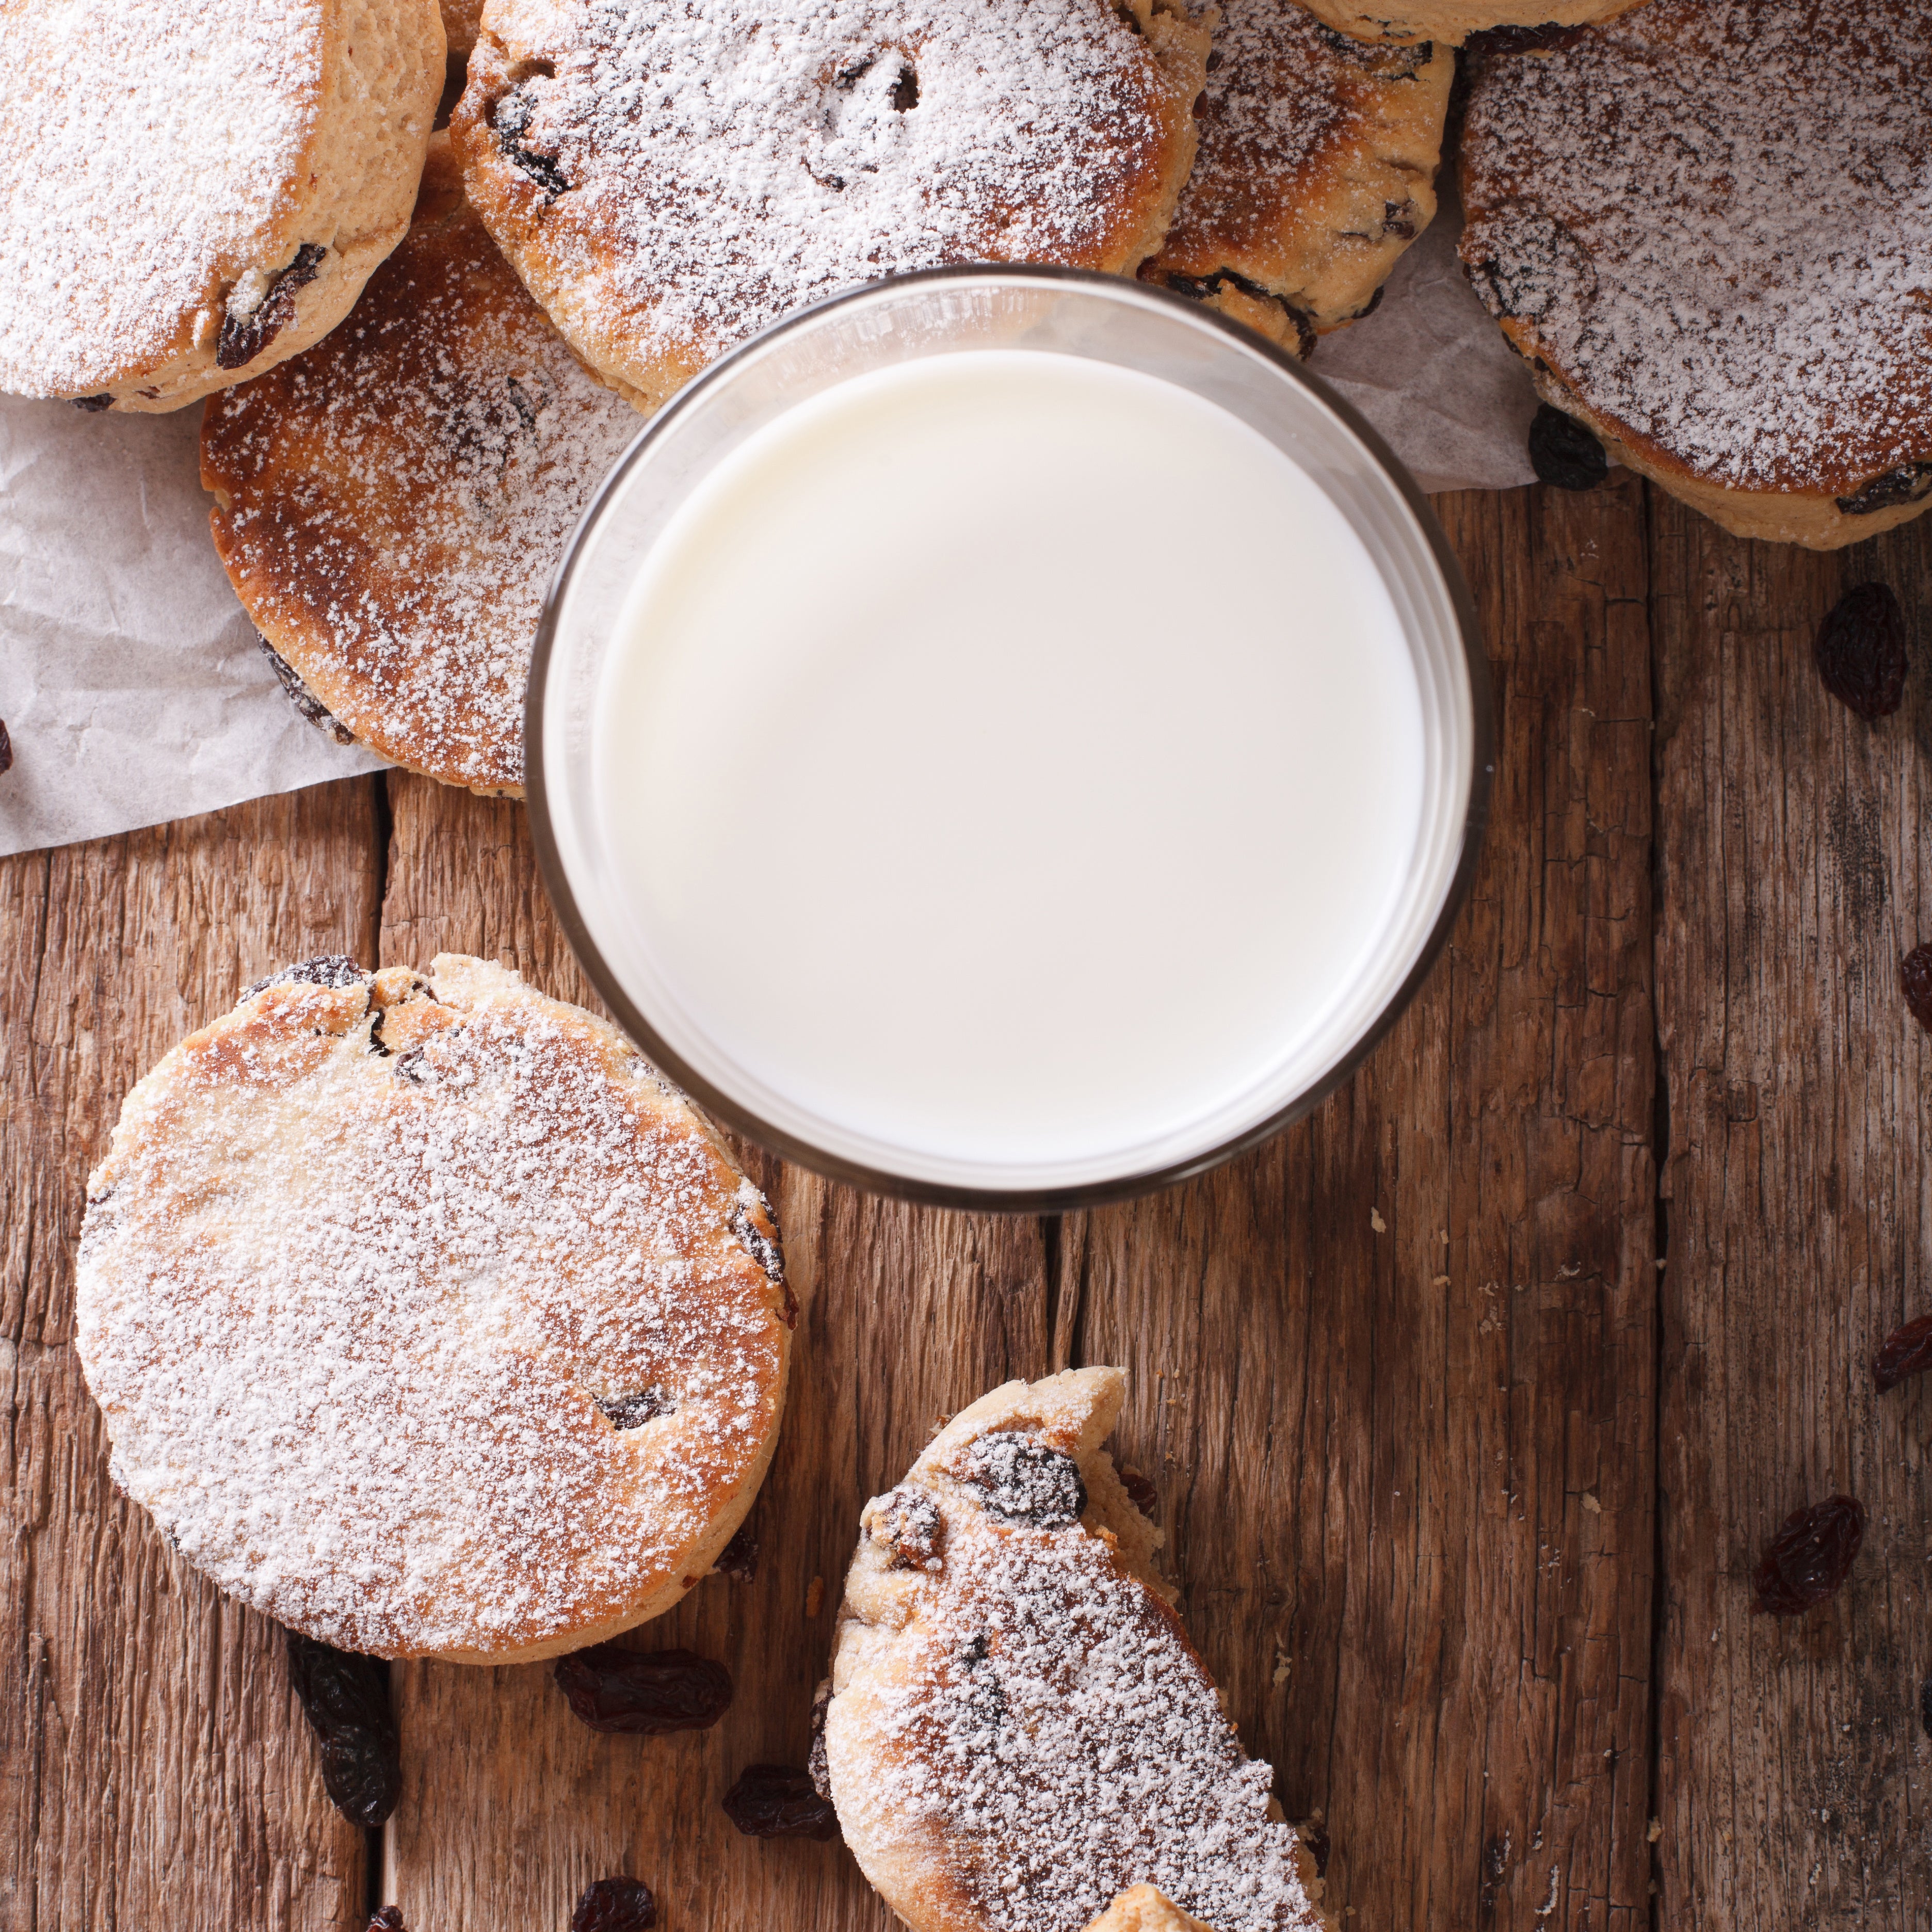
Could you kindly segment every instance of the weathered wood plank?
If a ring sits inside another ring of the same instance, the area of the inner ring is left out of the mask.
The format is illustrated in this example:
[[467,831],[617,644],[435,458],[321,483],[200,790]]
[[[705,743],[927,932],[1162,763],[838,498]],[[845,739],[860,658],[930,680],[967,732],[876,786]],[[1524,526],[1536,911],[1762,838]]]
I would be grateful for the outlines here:
[[[841,1847],[742,1838],[718,1808],[724,1791],[748,1762],[804,1762],[812,1689],[825,1670],[833,1616],[862,1499],[892,1482],[944,1414],[1010,1375],[1044,1373],[1051,1351],[1044,1250],[1037,1223],[970,1219],[881,1202],[754,1155],[752,1171],[775,1198],[801,1312],[784,1434],[756,1513],[764,1548],[755,1582],[706,1581],[676,1610],[628,1639],[643,1649],[686,1646],[727,1662],[736,1685],[734,1708],[712,1732],[651,1741],[597,1736],[577,1724],[543,1666],[483,1671],[415,1663],[395,1672],[405,1754],[405,1796],[390,1828],[390,1890],[410,1925],[448,1932],[518,1932],[563,1924],[586,1882],[621,1870],[644,1879],[660,1896],[667,1925],[788,1928],[878,1928],[889,1921]],[[533,867],[522,810],[396,777],[392,858],[384,916],[383,958],[424,962],[438,950],[469,950],[507,960],[550,992],[594,1004],[550,918]]]
[[[1670,1104],[1660,1453],[1664,1590],[1660,1656],[1658,1882],[1664,1924],[1922,1926],[1932,1911],[1919,1685],[1932,1672],[1925,1602],[1932,1529],[1922,1462],[1932,1391],[1910,1387],[1875,1399],[1868,1370],[1872,1350],[1899,1320],[1932,1306],[1923,1265],[1932,1231],[1932,1044],[1909,1018],[1897,986],[1900,956],[1932,932],[1932,792],[1927,757],[1932,744],[1932,528],[1924,522],[1835,557],[1737,542],[1660,496],[1653,505],[1662,851],[1658,1000]],[[1869,726],[1824,692],[1810,658],[1817,623],[1844,587],[1876,577],[1894,584],[1915,622],[1916,660],[1904,712]],[[1753,1616],[1749,1577],[1766,1539],[1790,1510],[1839,1489],[1858,1496],[1870,1514],[1864,1550],[1844,1592],[1800,1621]]]
[[177,1039],[221,1012],[251,979],[292,958],[369,949],[378,915],[380,856],[374,782],[354,780],[117,838],[0,861],[0,1282],[6,1317],[0,1360],[13,1408],[1,1455],[8,1499],[0,1568],[5,1643],[0,1712],[0,1922],[10,1928],[359,1928],[364,1921],[366,1837],[334,1813],[322,1792],[314,1745],[288,1683],[280,1631],[196,1576],[109,1481],[105,1436],[72,1349],[72,1261],[88,1168],[103,1151],[125,1090]]
[[1240,1162],[1172,1194],[1087,1216],[1076,1353],[1134,1370],[1124,1452],[1161,1478],[1184,1606],[1251,1748],[1270,1758],[1290,1816],[1324,1812],[1334,1840],[1330,1904],[1374,1928],[1630,1927],[1645,1918],[1654,1337],[1648,676],[1642,498],[1632,482],[1585,499],[1536,491],[1440,502],[1478,601],[1496,678],[1500,752],[1493,822],[1473,899],[1422,997],[1355,1079],[1307,1122]]

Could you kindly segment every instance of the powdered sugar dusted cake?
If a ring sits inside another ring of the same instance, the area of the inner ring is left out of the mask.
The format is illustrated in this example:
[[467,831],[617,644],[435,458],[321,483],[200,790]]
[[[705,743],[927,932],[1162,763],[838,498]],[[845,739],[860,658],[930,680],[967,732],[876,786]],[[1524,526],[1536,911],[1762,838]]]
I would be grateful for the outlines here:
[[1276,1932],[1318,1925],[1312,1864],[1288,1825],[1274,1821],[1269,1767],[1246,1758],[1151,1562],[1160,1534],[1134,1507],[1103,1449],[1124,1392],[1120,1370],[1096,1367],[994,1390],[944,1427],[898,1488],[868,1504],[840,1612],[824,1731],[825,1768],[845,1840],[886,1901],[917,1932],[1080,1932],[1124,1892],[1144,1883],[1219,1932]]
[[444,37],[436,0],[0,0],[0,155],[8,188],[0,200],[0,390],[137,411],[169,410],[307,347],[346,314],[367,278],[405,232],[445,71]]
[[542,602],[578,518],[641,422],[635,410],[585,371],[525,290],[464,198],[460,176],[441,135],[433,143],[411,232],[373,278],[352,319],[304,356],[209,401],[202,423],[202,482],[218,497],[211,520],[216,546],[250,616],[314,701],[362,742],[400,764],[477,790],[521,793],[525,686]]
[[537,1658],[609,1636],[670,1607],[706,1572],[748,1510],[772,1450],[783,1398],[794,1313],[766,1204],[689,1108],[602,1021],[538,994],[501,966],[444,955],[424,974],[317,959],[252,988],[232,1012],[176,1048],[128,1096],[107,1156],[91,1178],[77,1270],[78,1352],[113,1442],[112,1474],[192,1563],[231,1593],[295,1629],[356,1652],[494,1662]]
[[1198,115],[1200,148],[1165,244],[1145,276],[1208,301],[1305,356],[1318,334],[1344,325],[1371,309],[1397,259],[1434,216],[1436,177],[1455,57],[1445,46],[1372,46],[1340,35],[1293,0],[1221,0]]
[[1477,62],[1462,148],[1465,261],[1472,280],[1552,404],[1591,425],[1616,456],[1738,533],[1832,548],[1878,533],[1932,505],[1932,10],[1918,0],[1656,0],[1624,20],[1524,50],[1488,49]]
[[1191,106],[1202,83],[1207,33],[1160,0],[490,0],[452,129],[472,198],[506,254],[580,354],[643,404],[653,406],[718,352],[791,308],[892,272],[971,260],[1042,260],[1112,271],[1130,271],[1158,248],[1195,150]]

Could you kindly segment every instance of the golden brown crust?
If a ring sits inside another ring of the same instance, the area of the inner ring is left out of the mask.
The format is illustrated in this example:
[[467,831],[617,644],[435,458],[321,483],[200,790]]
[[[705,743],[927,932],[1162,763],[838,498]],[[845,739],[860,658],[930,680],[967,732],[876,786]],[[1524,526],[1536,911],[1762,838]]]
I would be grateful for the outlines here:
[[218,499],[210,518],[216,547],[249,616],[315,700],[362,741],[397,764],[480,792],[522,794],[524,688],[542,599],[583,506],[640,424],[634,412],[584,373],[503,259],[464,199],[460,176],[440,135],[433,145],[410,236],[373,277],[352,322],[301,357],[208,402],[202,423],[202,482]]
[[1497,27],[1576,26],[1613,19],[1646,3],[1646,0],[1300,0],[1338,31],[1366,41],[1411,44],[1430,40],[1458,46],[1473,34]]
[[1305,356],[1315,338],[1366,313],[1401,254],[1434,217],[1434,184],[1455,58],[1445,47],[1371,47],[1339,35],[1290,0],[1223,0],[1199,112],[1200,148],[1165,244],[1144,275],[1204,299]]
[[[92,0],[11,0],[1,11],[10,74],[3,121],[36,144],[8,170],[24,189],[0,216],[0,388],[136,412],[170,411],[300,352],[334,326],[406,229],[444,74],[444,38],[435,0],[289,0],[269,8],[226,0],[182,0],[178,6],[107,8]],[[76,152],[47,146],[50,127]]]
[[917,1932],[1006,1932],[1019,1926],[1078,1932],[1124,1890],[1148,1880],[1224,1932],[1305,1932],[1318,1924],[1296,1836],[1270,1805],[1267,1768],[1246,1761],[1152,1561],[1160,1534],[1132,1504],[1101,1444],[1118,1417],[1124,1383],[1119,1370],[1091,1368],[996,1389],[947,1424],[893,1492],[868,1504],[840,1612],[824,1737],[826,1771],[847,1844],[888,1904]]
[[768,1210],[707,1128],[607,1024],[536,993],[502,967],[444,955],[424,974],[316,961],[253,988],[232,1012],[176,1047],[128,1096],[107,1157],[92,1176],[77,1274],[78,1349],[113,1441],[116,1479],[218,1584],[289,1625],[350,1649],[471,1662],[529,1661],[613,1634],[671,1606],[710,1568],[748,1508],[770,1458],[782,1406],[793,1310]]
[[[1160,0],[878,0],[834,12],[790,0],[773,9],[741,0],[646,0],[620,14],[574,0],[492,0],[451,129],[471,197],[506,256],[585,362],[643,407],[655,407],[718,353],[791,309],[882,273],[970,260],[1038,260],[1129,273],[1158,247],[1194,154],[1192,106],[1204,73],[1207,32]],[[654,75],[649,111],[622,111],[630,70],[647,56]]]
[[1474,283],[1550,403],[1592,427],[1611,454],[1742,536],[1832,548],[1890,529],[1932,507],[1932,328],[1926,322],[1923,183],[1932,166],[1931,18],[1912,0],[1654,0],[1625,22],[1521,46],[1488,44],[1474,65],[1462,147],[1465,262]]

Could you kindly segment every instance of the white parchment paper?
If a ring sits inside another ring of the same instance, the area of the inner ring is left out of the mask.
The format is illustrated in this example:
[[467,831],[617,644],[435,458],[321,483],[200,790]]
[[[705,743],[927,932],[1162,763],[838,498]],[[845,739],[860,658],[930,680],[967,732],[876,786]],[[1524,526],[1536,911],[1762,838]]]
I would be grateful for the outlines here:
[[[161,417],[85,413],[68,404],[0,398],[0,712],[14,745],[14,767],[0,777],[0,855],[98,837],[380,767],[374,754],[336,745],[296,714],[283,692],[214,554],[198,466],[199,406]],[[1429,489],[1508,487],[1530,480],[1524,437],[1536,402],[1524,370],[1466,284],[1454,257],[1456,211],[1450,208],[1402,258],[1376,314],[1319,344],[1312,366],[1360,409]]]

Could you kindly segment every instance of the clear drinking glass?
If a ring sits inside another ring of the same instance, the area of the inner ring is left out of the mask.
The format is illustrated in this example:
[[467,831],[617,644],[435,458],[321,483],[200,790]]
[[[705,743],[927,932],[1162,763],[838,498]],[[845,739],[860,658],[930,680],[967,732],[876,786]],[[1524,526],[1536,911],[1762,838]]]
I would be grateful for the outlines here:
[[[601,488],[560,564],[539,626],[528,690],[526,729],[529,808],[540,866],[572,949],[620,1022],[656,1066],[720,1119],[789,1158],[874,1190],[975,1208],[1047,1212],[1142,1192],[1200,1172],[1267,1137],[1307,1112],[1351,1072],[1410,999],[1441,948],[1472,875],[1486,812],[1492,764],[1487,673],[1472,605],[1448,543],[1417,486],[1371,429],[1299,362],[1206,307],[1137,282],[1079,271],[1030,266],[966,266],[897,278],[852,290],[785,319],[718,361],[652,418]],[[1096,359],[1166,380],[1222,406],[1275,444],[1316,482],[1357,533],[1381,574],[1412,655],[1424,718],[1424,806],[1419,838],[1384,945],[1324,1024],[1312,1065],[1305,1054],[1288,1088],[1263,1078],[1229,1116],[1200,1125],[1194,1140],[1123,1161],[1120,1168],[1022,1172],[954,1164],[872,1142],[770,1088],[685,1022],[620,914],[621,892],[592,790],[591,744],[600,680],[640,562],[676,507],[711,469],[776,416],[835,383],[914,358],[987,349],[1020,349]]]

